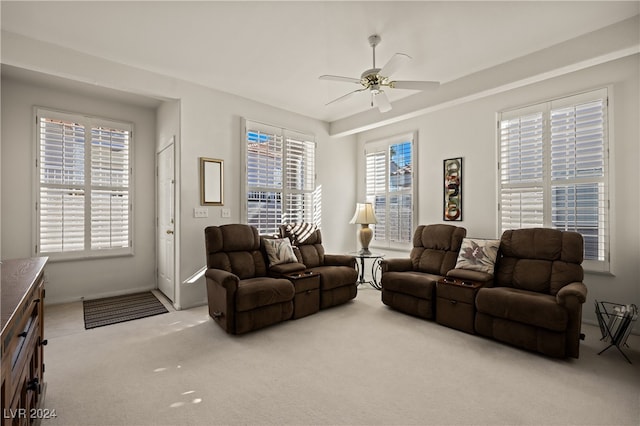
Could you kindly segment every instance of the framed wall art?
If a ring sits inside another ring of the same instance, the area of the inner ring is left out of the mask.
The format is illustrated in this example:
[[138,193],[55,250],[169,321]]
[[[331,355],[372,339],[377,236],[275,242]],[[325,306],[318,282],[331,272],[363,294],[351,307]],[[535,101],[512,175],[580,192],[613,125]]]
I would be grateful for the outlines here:
[[201,200],[201,205],[223,205],[223,160],[210,158],[200,157],[200,178]]
[[443,162],[444,188],[443,221],[462,221],[462,157],[457,158],[445,159]]

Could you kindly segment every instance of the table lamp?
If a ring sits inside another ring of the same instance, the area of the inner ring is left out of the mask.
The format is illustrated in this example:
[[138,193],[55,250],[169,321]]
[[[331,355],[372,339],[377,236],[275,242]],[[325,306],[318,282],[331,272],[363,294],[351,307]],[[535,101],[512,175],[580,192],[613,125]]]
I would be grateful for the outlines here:
[[372,203],[357,203],[355,213],[350,222],[352,224],[361,224],[361,228],[359,230],[359,238],[362,247],[358,254],[372,254],[369,250],[369,244],[373,236],[373,232],[371,228],[369,228],[369,224],[376,224],[377,222]]

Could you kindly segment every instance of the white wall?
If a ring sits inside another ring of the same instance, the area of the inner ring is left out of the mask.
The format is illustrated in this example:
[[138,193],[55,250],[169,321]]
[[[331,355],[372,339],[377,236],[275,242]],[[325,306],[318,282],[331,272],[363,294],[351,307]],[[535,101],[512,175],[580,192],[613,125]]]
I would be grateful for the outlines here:
[[134,123],[133,153],[134,157],[134,256],[62,262],[50,262],[47,267],[47,302],[51,303],[112,295],[155,288],[154,225],[154,192],[149,190],[154,186],[155,110],[103,99],[97,99],[72,92],[37,86],[2,78],[2,184],[2,258],[30,257],[32,253],[32,225],[34,209],[33,189],[34,141],[35,130],[33,107],[40,106],[64,111],[75,112]]
[[466,228],[470,237],[498,238],[497,199],[497,141],[496,112],[507,109],[531,104],[595,88],[612,85],[611,99],[611,182],[611,268],[613,276],[586,273],[585,281],[590,295],[584,307],[584,318],[594,322],[593,299],[640,305],[640,234],[639,221],[640,213],[639,194],[635,186],[640,184],[638,168],[640,152],[638,121],[639,112],[639,54],[468,103],[443,109],[409,120],[363,133],[358,136],[359,153],[358,194],[363,195],[364,186],[362,149],[366,141],[409,131],[418,130],[418,149],[417,170],[419,183],[418,224],[442,223],[442,159],[463,156],[463,221],[455,223]]
[[[240,186],[242,136],[240,130],[242,117],[315,134],[317,143],[317,184],[323,187],[323,238],[327,252],[339,253],[355,250],[355,227],[348,224],[355,205],[355,176],[356,150],[355,137],[330,138],[326,123],[283,110],[193,84],[89,56],[50,44],[3,32],[2,45],[2,62],[12,66],[38,71],[100,86],[168,100],[158,110],[156,133],[149,156],[152,165],[155,161],[155,151],[162,146],[171,135],[176,134],[177,161],[176,166],[179,196],[176,235],[177,256],[176,275],[178,284],[176,306],[184,308],[206,303],[204,278],[193,284],[179,284],[205,264],[204,227],[239,221],[242,192]],[[225,171],[225,207],[231,210],[231,218],[221,218],[221,207],[208,206],[209,218],[193,218],[193,207],[199,207],[199,157],[223,158]],[[77,280],[78,270],[86,276],[84,263],[65,270],[64,275],[51,276],[53,295],[59,291],[67,297],[79,297],[78,288],[68,286],[69,280]],[[15,189],[3,187],[2,196],[4,206]],[[154,253],[148,264],[155,267],[155,243],[149,242],[148,251]],[[152,196],[156,193],[153,179],[143,191]],[[3,161],[13,161],[7,153],[3,152]],[[3,234],[2,238],[5,249],[10,240]],[[20,159],[18,164],[28,164],[26,157]],[[27,206],[20,209],[22,215],[29,211]]]

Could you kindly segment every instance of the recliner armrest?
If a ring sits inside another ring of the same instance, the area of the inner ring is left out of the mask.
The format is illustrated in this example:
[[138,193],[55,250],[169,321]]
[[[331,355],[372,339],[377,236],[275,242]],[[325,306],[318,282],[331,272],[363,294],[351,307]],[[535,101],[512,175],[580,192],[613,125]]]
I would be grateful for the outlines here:
[[413,270],[413,264],[410,258],[392,258],[390,259],[385,259],[381,260],[382,273],[387,272],[404,272]]
[[557,293],[556,297],[558,304],[563,305],[567,305],[567,298],[572,297],[576,297],[579,303],[585,303],[586,299],[587,289],[583,282],[573,282],[561,288]]
[[486,286],[492,286],[493,282],[493,274],[485,272],[472,270],[462,269],[453,269],[448,271],[446,275],[447,277],[456,278],[463,280],[474,281],[480,283],[485,283]]
[[219,269],[210,268],[205,271],[205,277],[214,281],[218,283],[222,286],[228,290],[236,289],[238,285],[239,280],[238,276],[230,272]]
[[269,275],[275,277],[280,277],[287,274],[304,271],[307,267],[303,264],[298,262],[291,263],[285,263],[272,266],[269,267]]
[[328,266],[347,266],[355,269],[355,257],[348,255],[328,254],[324,254],[324,264]]

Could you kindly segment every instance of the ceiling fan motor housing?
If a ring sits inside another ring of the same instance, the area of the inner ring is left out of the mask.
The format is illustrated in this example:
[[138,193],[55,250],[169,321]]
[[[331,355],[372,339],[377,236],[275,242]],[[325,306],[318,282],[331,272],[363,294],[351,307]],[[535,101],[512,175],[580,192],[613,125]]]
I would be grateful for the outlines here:
[[381,86],[388,85],[388,80],[386,77],[379,75],[380,68],[372,68],[362,73],[361,78],[361,83],[364,87],[372,90],[373,91],[378,92]]

